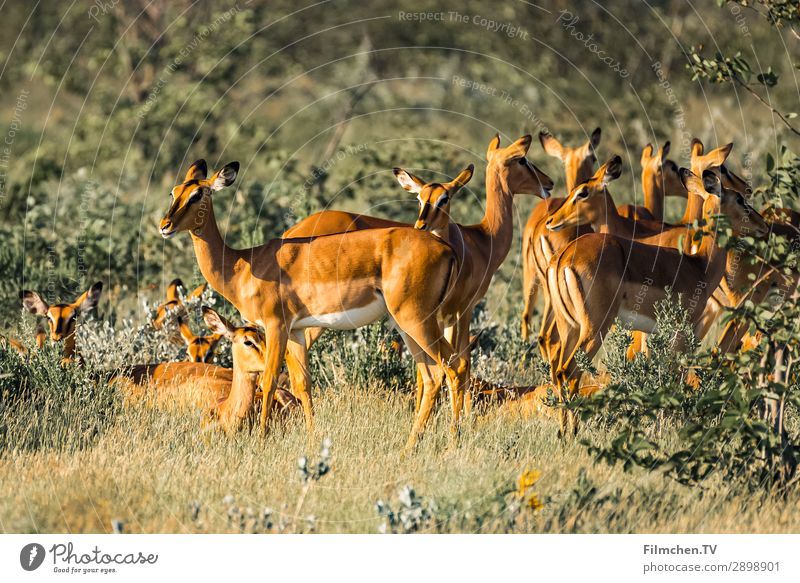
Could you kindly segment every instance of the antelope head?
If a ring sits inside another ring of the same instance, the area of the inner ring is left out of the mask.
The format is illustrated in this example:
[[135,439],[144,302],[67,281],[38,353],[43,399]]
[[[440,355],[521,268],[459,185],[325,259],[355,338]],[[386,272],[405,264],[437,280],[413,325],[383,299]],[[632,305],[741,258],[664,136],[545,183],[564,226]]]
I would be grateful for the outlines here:
[[584,224],[602,222],[611,205],[607,196],[607,188],[609,184],[620,176],[622,171],[622,161],[620,156],[616,155],[598,169],[592,177],[574,188],[564,202],[546,221],[546,227],[552,231],[558,231],[566,227]]
[[418,218],[414,225],[416,229],[430,232],[441,238],[447,238],[450,219],[450,207],[453,197],[471,180],[475,167],[471,164],[454,179],[445,183],[432,182],[428,183],[404,169],[398,168],[393,169],[394,174],[402,188],[409,192],[416,194],[420,207]]
[[651,144],[646,145],[642,152],[641,158],[642,176],[642,184],[651,181],[658,186],[661,196],[673,196],[686,198],[688,194],[680,176],[679,168],[675,162],[667,158],[670,148],[670,144],[668,140],[657,152]]
[[185,319],[180,315],[178,321],[180,334],[187,346],[187,354],[189,362],[202,363],[208,363],[213,355],[214,350],[222,335],[217,333],[206,336],[197,336],[192,333],[191,329]]
[[183,182],[172,189],[170,196],[171,200],[168,210],[160,222],[160,232],[163,238],[170,238],[179,232],[188,230],[195,231],[202,229],[211,216],[210,203],[212,194],[234,183],[239,170],[239,162],[232,162],[224,166],[209,178],[207,178],[207,165],[205,160],[198,160],[188,170]]
[[263,372],[265,363],[266,347],[264,336],[258,328],[250,326],[236,327],[212,308],[203,306],[202,310],[205,323],[215,334],[228,339],[231,343],[232,356],[235,370],[247,374],[259,374]]
[[[74,349],[74,336],[78,317],[94,309],[99,301],[103,286],[102,282],[97,282],[71,303],[61,303],[50,305],[35,291],[24,290],[20,293],[23,309],[37,316],[46,318],[48,322],[50,331],[50,337],[53,342],[65,341],[65,356],[70,357]],[[37,345],[44,340],[37,329]]]
[[567,191],[571,192],[575,186],[587,180],[592,176],[597,159],[596,151],[601,139],[601,130],[598,126],[592,133],[587,142],[577,147],[565,147],[550,132],[543,132],[539,133],[539,139],[546,153],[562,161],[565,169]]
[[545,199],[549,198],[554,185],[553,180],[530,161],[527,156],[532,140],[531,135],[525,135],[506,147],[502,147],[499,134],[490,141],[487,151],[487,174],[494,173],[506,186],[508,191],[514,194],[533,194]]
[[703,174],[702,180],[691,171],[683,167],[680,171],[682,180],[688,191],[693,194],[700,196],[704,199],[704,216],[709,218],[709,225],[712,230],[715,224],[714,217],[723,214],[729,221],[733,232],[738,235],[751,234],[757,237],[766,237],[771,229],[763,217],[749,204],[741,193],[723,186],[719,177],[713,170],[706,170]]

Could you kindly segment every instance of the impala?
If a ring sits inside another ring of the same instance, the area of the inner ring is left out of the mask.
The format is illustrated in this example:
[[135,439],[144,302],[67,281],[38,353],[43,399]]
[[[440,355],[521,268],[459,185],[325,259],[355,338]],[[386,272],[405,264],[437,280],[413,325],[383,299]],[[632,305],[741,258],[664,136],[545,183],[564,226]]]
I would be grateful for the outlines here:
[[621,216],[632,219],[663,222],[665,198],[671,196],[686,198],[687,193],[680,179],[677,163],[667,158],[670,148],[670,142],[668,141],[657,152],[650,143],[643,149],[640,161],[642,169],[641,177],[644,201],[644,206],[626,205],[620,205],[617,209]]
[[[36,291],[24,290],[20,293],[23,308],[34,315],[47,318],[50,330],[50,337],[53,342],[63,342],[63,362],[69,362],[76,357],[75,334],[78,318],[94,309],[99,301],[103,286],[102,282],[97,282],[71,303],[60,303],[49,306]],[[40,337],[37,333],[37,345]]]
[[[487,151],[486,190],[486,209],[481,222],[473,225],[465,225],[449,222],[449,229],[443,227],[449,220],[449,206],[453,196],[443,198],[437,187],[423,191],[424,181],[396,168],[395,173],[402,186],[407,190],[418,194],[420,202],[420,217],[415,225],[421,229],[432,221],[426,208],[437,216],[432,218],[439,225],[433,229],[453,246],[460,265],[457,281],[441,311],[447,337],[469,368],[469,327],[474,307],[484,296],[493,276],[507,256],[513,240],[513,195],[518,194],[532,194],[547,198],[554,182],[527,159],[527,154],[532,140],[531,136],[525,136],[502,148],[499,135],[490,141]],[[309,217],[288,231],[285,236],[309,235],[346,230],[372,228],[397,224],[378,218],[335,211],[324,211]],[[441,374],[423,365],[420,369],[417,399],[419,404],[421,392],[428,393],[428,388],[441,383]],[[472,400],[466,398],[467,409]]]
[[[549,265],[547,281],[561,341],[558,357],[551,360],[552,381],[572,394],[577,391],[581,372],[575,361],[575,353],[582,349],[590,360],[597,352],[609,328],[618,317],[629,328],[651,333],[655,325],[655,304],[667,297],[668,289],[677,295],[695,328],[699,326],[704,306],[724,275],[727,254],[716,243],[716,215],[725,214],[736,233],[750,227],[759,235],[767,234],[767,226],[763,218],[747,204],[741,194],[721,187],[718,177],[711,171],[705,171],[702,181],[687,169],[681,169],[681,176],[690,196],[699,196],[704,200],[703,215],[710,234],[705,234],[695,255],[687,256],[678,249],[648,245],[607,234],[588,234],[569,244]],[[562,434],[566,432],[570,416],[565,414],[562,418]]]
[[[201,159],[190,167],[183,182],[172,189],[170,206],[160,224],[160,233],[167,239],[184,230],[190,233],[200,270],[210,286],[234,305],[245,320],[259,325],[264,331],[267,349],[262,384],[264,399],[260,419],[261,430],[266,430],[280,368],[285,357],[294,392],[303,405],[307,426],[311,431],[313,420],[304,330],[308,328],[354,329],[389,315],[417,363],[436,364],[444,368],[450,392],[453,429],[458,426],[466,386],[468,367],[444,338],[437,316],[455,282],[459,268],[457,258],[450,246],[431,234],[410,228],[371,229],[312,238],[277,239],[250,249],[231,249],[223,241],[214,214],[212,194],[234,183],[240,164],[231,162],[208,179],[206,162]],[[253,407],[254,391],[235,390],[217,409],[221,426],[230,429],[237,427]],[[413,446],[428,422],[438,391],[426,392],[406,446]]]
[[[265,347],[263,334],[256,328],[251,326],[235,327],[211,308],[203,307],[204,320],[217,334],[230,340],[233,360],[233,370],[199,362],[178,362],[143,365],[134,365],[129,372],[114,379],[129,402],[142,400],[162,407],[212,410],[220,400],[226,398],[235,386],[237,391],[256,391],[259,375],[263,370]],[[276,390],[275,406],[281,411],[297,404],[296,399],[286,390],[280,388]]]
[[[544,284],[546,268],[553,255],[570,241],[591,230],[585,227],[579,227],[575,231],[549,232],[544,224],[548,216],[564,202],[564,198],[550,198],[536,205],[529,217],[523,232],[522,241],[523,287],[524,306],[522,316],[521,333],[523,340],[528,340],[530,327],[538,290],[542,289],[544,302],[539,338],[543,337],[545,330],[551,328],[552,320],[549,298]],[[601,138],[601,128],[596,128],[586,143],[578,147],[565,147],[553,136],[546,132],[539,133],[539,139],[546,153],[561,160],[565,168],[566,186],[568,194],[577,185],[589,179],[593,174],[596,161],[596,150]]]
[[[0,340],[6,347],[11,348],[18,352],[22,356],[27,356],[29,351],[25,343],[12,337],[0,336]],[[38,322],[35,329],[34,343],[40,349],[45,345],[47,338],[47,330]]]
[[156,330],[160,330],[164,325],[171,314],[175,314],[180,317],[185,315],[186,311],[183,298],[184,296],[186,300],[191,300],[196,298],[200,298],[207,288],[206,282],[200,285],[187,295],[183,294],[181,290],[185,289],[181,279],[177,278],[170,282],[167,288],[166,295],[166,301],[156,308],[155,316],[152,322],[153,326]]
[[198,336],[194,335],[184,316],[178,316],[178,323],[181,336],[186,344],[187,352],[187,359],[191,362],[199,362],[206,363],[212,358],[216,345],[223,336],[221,333],[215,333],[210,335]]

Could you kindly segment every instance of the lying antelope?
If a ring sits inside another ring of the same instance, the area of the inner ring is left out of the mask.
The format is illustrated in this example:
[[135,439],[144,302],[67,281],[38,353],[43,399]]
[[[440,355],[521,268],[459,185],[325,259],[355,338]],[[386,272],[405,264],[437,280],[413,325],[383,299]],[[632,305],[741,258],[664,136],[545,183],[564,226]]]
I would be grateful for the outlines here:
[[[450,246],[431,234],[410,228],[373,229],[311,238],[277,239],[250,249],[232,249],[225,244],[215,219],[212,194],[234,183],[240,167],[233,161],[208,178],[206,162],[199,160],[190,167],[182,183],[172,189],[170,206],[160,224],[161,236],[168,238],[186,230],[190,233],[200,271],[211,286],[237,308],[244,319],[263,327],[267,349],[262,384],[265,402],[260,415],[260,427],[266,430],[280,368],[286,359],[294,393],[303,404],[308,430],[312,430],[313,416],[308,374],[308,356],[304,333],[307,328],[356,329],[388,315],[403,337],[416,363],[442,366],[450,389],[453,428],[458,426],[467,381],[468,367],[445,339],[438,316],[458,276],[458,259]],[[222,427],[235,429],[254,407],[254,391],[235,388],[216,411]],[[413,446],[427,423],[437,395],[434,391],[426,393],[406,446]]]
[[[155,316],[152,322],[153,326],[156,330],[160,330],[164,325],[170,314],[176,314],[178,317],[185,316],[186,312],[184,301],[181,294],[181,290],[185,289],[181,279],[177,278],[170,282],[167,288],[166,295],[166,301],[156,308]],[[208,285],[204,282],[187,295],[184,296],[186,300],[201,298]]]
[[178,316],[177,320],[181,336],[186,344],[187,354],[187,359],[191,362],[199,362],[206,363],[210,361],[213,356],[216,345],[224,335],[220,333],[214,333],[210,335],[206,335],[198,336],[194,335],[189,325],[184,316]]
[[[217,334],[230,340],[233,360],[233,370],[199,362],[177,362],[132,366],[131,371],[114,379],[128,401],[143,401],[166,408],[213,410],[221,399],[227,398],[235,386],[237,391],[257,391],[258,378],[262,371],[266,348],[263,335],[257,328],[250,326],[236,327],[211,308],[203,307],[204,320]],[[279,387],[275,393],[274,407],[281,411],[297,405],[297,400],[287,391]]]
[[[103,286],[102,282],[97,282],[71,303],[60,303],[49,306],[36,291],[24,290],[20,293],[23,307],[28,312],[40,317],[46,318],[50,328],[50,337],[53,342],[63,342],[63,354],[62,362],[72,361],[77,355],[75,343],[75,334],[78,318],[94,309],[99,301]],[[37,345],[40,340],[37,333]]]
[[[554,385],[566,387],[570,394],[577,392],[581,373],[574,356],[578,350],[584,351],[589,359],[593,358],[612,324],[618,318],[629,328],[651,333],[655,325],[655,304],[667,297],[668,289],[678,296],[691,321],[696,328],[700,325],[702,309],[724,275],[727,253],[717,245],[717,215],[725,214],[736,233],[750,227],[758,236],[768,233],[764,219],[736,192],[722,187],[718,177],[711,171],[705,171],[702,181],[689,170],[681,169],[681,176],[690,196],[699,196],[704,200],[703,215],[708,233],[704,233],[695,255],[687,255],[676,249],[649,245],[607,234],[587,234],[569,244],[549,265],[547,282],[561,341],[557,357],[550,360]],[[569,415],[562,416],[562,433],[566,431]]]

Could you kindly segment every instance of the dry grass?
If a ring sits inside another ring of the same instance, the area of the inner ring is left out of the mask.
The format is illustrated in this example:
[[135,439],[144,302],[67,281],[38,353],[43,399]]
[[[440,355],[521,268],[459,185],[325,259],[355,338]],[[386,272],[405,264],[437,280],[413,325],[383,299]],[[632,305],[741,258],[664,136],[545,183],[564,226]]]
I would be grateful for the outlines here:
[[[125,532],[222,532],[257,531],[376,532],[382,521],[374,506],[380,498],[398,507],[397,491],[409,484],[427,503],[434,502],[432,517],[419,530],[446,532],[798,532],[800,497],[758,500],[737,495],[722,484],[709,484],[705,491],[683,487],[658,474],[639,471],[628,473],[593,462],[579,445],[558,442],[553,420],[477,416],[455,444],[449,439],[445,407],[416,453],[402,460],[399,454],[411,422],[411,396],[378,388],[370,390],[345,386],[318,396],[318,425],[314,439],[308,443],[300,418],[294,418],[265,438],[253,433],[234,437],[201,433],[198,418],[135,407],[122,410],[89,446],[61,451],[46,449],[22,451],[6,450],[0,461],[0,528],[5,532],[111,532],[113,520],[122,520]],[[296,508],[305,488],[296,470],[299,456],[316,457],[323,436],[332,440],[332,472],[310,485],[300,508]],[[514,490],[518,476],[527,468],[540,470],[542,477],[533,489],[545,506],[538,512],[518,505]],[[264,523],[264,508],[272,511]]]

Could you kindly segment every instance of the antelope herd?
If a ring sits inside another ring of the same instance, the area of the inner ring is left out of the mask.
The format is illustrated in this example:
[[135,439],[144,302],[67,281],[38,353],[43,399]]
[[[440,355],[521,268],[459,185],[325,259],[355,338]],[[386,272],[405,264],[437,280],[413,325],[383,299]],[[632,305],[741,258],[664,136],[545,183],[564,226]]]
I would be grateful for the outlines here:
[[[699,140],[693,140],[688,169],[669,159],[670,142],[657,149],[648,143],[640,154],[644,206],[616,205],[609,189],[622,172],[622,158],[614,155],[596,169],[601,130],[597,128],[581,147],[567,147],[547,132],[538,137],[546,153],[562,161],[566,180],[565,197],[552,198],[553,181],[528,159],[532,138],[527,135],[502,148],[499,135],[490,141],[486,156],[485,213],[479,224],[464,225],[451,221],[451,201],[473,177],[472,164],[449,182],[430,182],[396,167],[393,173],[402,188],[418,197],[420,214],[413,225],[345,211],[325,210],[300,221],[280,238],[246,250],[227,247],[215,219],[213,197],[236,181],[240,165],[233,161],[210,175],[205,160],[192,163],[182,182],[171,190],[169,207],[158,227],[164,239],[185,231],[190,235],[199,269],[209,286],[233,305],[247,324],[238,328],[207,306],[202,315],[212,334],[196,336],[190,327],[179,280],[172,281],[152,323],[155,328],[176,322],[175,339],[185,341],[190,362],[135,365],[116,379],[130,398],[151,394],[160,405],[182,403],[212,411],[208,421],[232,432],[255,413],[260,396],[260,428],[266,430],[274,412],[301,405],[309,433],[314,420],[308,350],[326,329],[351,330],[388,317],[418,366],[414,419],[406,447],[413,447],[427,427],[443,383],[448,386],[452,430],[456,431],[479,395],[496,394],[499,390],[470,378],[471,316],[509,252],[514,239],[514,195],[540,196],[522,234],[523,282],[522,339],[530,340],[537,295],[544,300],[536,342],[550,368],[551,382],[546,386],[515,391],[540,398],[550,388],[560,399],[593,392],[575,357],[580,350],[593,358],[616,321],[635,332],[628,357],[647,350],[645,335],[654,332],[656,304],[674,293],[699,338],[706,336],[725,307],[736,307],[749,298],[759,302],[786,280],[768,265],[751,265],[718,245],[719,217],[724,216],[734,233],[763,239],[774,233],[798,241],[798,213],[785,209],[770,210],[769,221],[747,203],[750,186],[725,165],[733,144],[707,151]],[[49,305],[33,290],[20,293],[24,309],[48,320],[52,340],[64,342],[64,361],[81,360],[74,343],[77,316],[96,307],[103,285],[98,282],[73,302]],[[732,319],[721,331],[718,348],[729,351],[747,349],[747,331]],[[233,370],[208,364],[216,344],[223,337],[232,342]],[[663,222],[666,196],[687,199],[683,217],[676,225]],[[574,417],[561,411],[561,434],[578,429]],[[201,298],[206,283],[186,297]],[[289,391],[280,383],[285,362]]]

